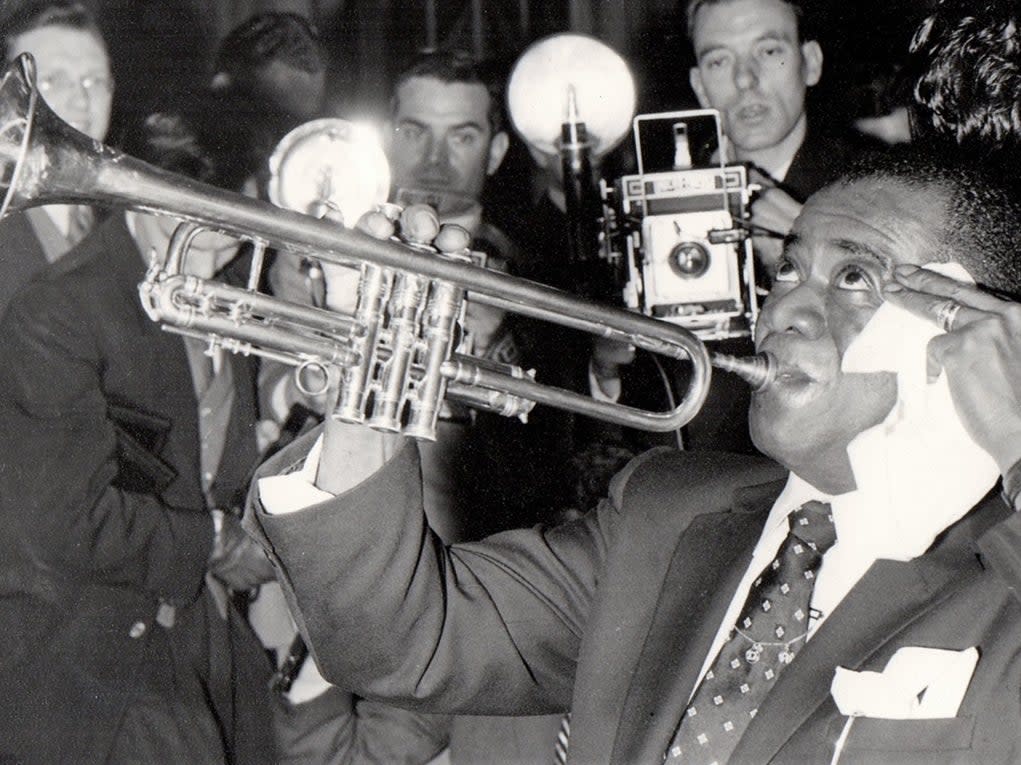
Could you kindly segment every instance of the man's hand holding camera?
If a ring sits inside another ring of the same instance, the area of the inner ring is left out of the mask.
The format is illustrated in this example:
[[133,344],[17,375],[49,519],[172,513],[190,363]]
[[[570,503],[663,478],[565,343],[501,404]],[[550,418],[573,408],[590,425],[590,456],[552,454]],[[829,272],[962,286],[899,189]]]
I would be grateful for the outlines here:
[[[752,168],[749,177],[750,182],[758,185],[762,188],[755,196],[749,208],[750,214],[749,220],[753,227],[752,241],[755,253],[759,261],[766,269],[768,274],[772,274],[782,253],[782,238],[788,234],[803,205],[781,188],[771,178]],[[768,235],[764,232],[771,232],[776,235]]]

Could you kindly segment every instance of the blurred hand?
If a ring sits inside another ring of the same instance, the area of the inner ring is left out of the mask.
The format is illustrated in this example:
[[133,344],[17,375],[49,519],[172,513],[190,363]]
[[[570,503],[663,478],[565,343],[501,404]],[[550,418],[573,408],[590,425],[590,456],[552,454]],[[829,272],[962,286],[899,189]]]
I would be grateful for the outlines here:
[[928,373],[930,380],[937,379],[941,370],[945,371],[955,407],[971,437],[994,458],[1003,474],[1021,458],[1021,343],[1021,304],[996,297],[979,289],[925,269],[899,265],[894,274],[895,281],[885,286],[885,295],[891,302],[935,322],[940,320],[941,309],[950,299],[961,305],[949,331],[933,338],[928,345]]
[[772,232],[780,236],[771,236],[759,234],[752,237],[755,254],[771,276],[782,253],[782,238],[788,234],[796,217],[800,214],[802,204],[776,185],[772,179],[753,169],[749,180],[763,187],[750,207],[750,221],[754,227]]
[[592,371],[600,385],[605,390],[604,383],[620,379],[620,367],[631,364],[634,360],[636,351],[634,345],[603,337],[596,337],[593,341],[591,364]]
[[304,305],[324,305],[324,297],[323,272],[318,263],[289,254],[278,253],[269,269],[267,279],[273,295],[283,300]]
[[466,302],[465,329],[473,343],[473,353],[482,355],[493,344],[506,316],[506,312],[499,308],[472,301],[469,296]]
[[246,591],[275,578],[274,568],[262,548],[244,531],[238,518],[229,512],[222,511],[222,526],[214,541],[214,545],[207,569],[231,590],[238,591]]
[[[363,426],[344,423],[328,417],[324,433],[324,440],[316,484],[322,490],[335,494],[339,494],[357,485],[374,473],[391,457],[398,444],[398,436],[380,433]],[[402,212],[399,222],[401,237],[412,242],[432,245],[442,252],[460,252],[470,245],[470,237],[465,229],[455,225],[448,225],[441,228],[435,211],[425,205],[411,205]],[[363,216],[356,227],[361,231],[378,239],[389,239],[397,231],[397,224],[381,212],[373,211]],[[328,286],[330,277],[327,273]]]

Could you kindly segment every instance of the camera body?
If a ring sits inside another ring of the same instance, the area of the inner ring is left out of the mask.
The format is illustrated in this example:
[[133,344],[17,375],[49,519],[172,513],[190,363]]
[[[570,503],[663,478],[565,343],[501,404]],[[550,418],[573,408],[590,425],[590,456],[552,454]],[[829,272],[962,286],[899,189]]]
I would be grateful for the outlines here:
[[[750,335],[758,313],[752,244],[741,222],[747,215],[752,191],[745,166],[713,164],[707,158],[720,154],[718,149],[707,149],[702,125],[703,136],[696,145],[690,141],[700,133],[691,126],[705,120],[715,121],[715,135],[720,142],[718,115],[713,109],[639,116],[634,119],[640,173],[619,178],[612,188],[603,183],[604,215],[604,248],[609,248],[611,260],[619,262],[624,283],[623,298],[629,307],[651,316],[682,325],[706,341]],[[643,173],[651,154],[668,158],[668,169]],[[661,145],[643,157],[642,148],[657,132],[662,135]],[[699,162],[704,157],[702,166],[675,167]],[[660,130],[650,129],[653,122]]]

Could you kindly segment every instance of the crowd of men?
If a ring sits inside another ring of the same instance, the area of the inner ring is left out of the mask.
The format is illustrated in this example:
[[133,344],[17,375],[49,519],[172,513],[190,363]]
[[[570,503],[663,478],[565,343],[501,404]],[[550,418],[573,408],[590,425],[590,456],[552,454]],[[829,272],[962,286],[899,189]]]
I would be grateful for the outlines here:
[[[728,161],[747,165],[758,187],[747,221],[769,289],[753,335],[737,349],[769,357],[774,378],[757,392],[719,375],[682,445],[659,446],[539,408],[527,424],[447,401],[433,443],[386,434],[329,417],[331,396],[303,394],[283,369],[163,331],[145,315],[136,289],[150,263],[163,257],[178,221],[171,214],[72,204],[12,211],[0,223],[0,581],[0,762],[585,763],[1016,762],[1021,756],[1021,565],[1021,396],[1015,364],[1021,364],[1021,197],[1011,173],[1021,130],[1021,34],[1013,2],[942,0],[916,34],[904,69],[913,87],[912,146],[866,150],[806,106],[825,69],[809,6],[793,0],[691,0],[685,5],[694,98],[720,113]],[[417,55],[395,80],[383,136],[401,222],[372,211],[356,223],[366,235],[433,243],[441,252],[483,250],[489,267],[571,288],[563,195],[546,180],[538,197],[486,194],[515,138],[505,129],[501,77],[459,50]],[[183,105],[154,109],[119,141],[127,153],[182,176],[255,197],[267,196],[268,155],[290,129],[323,114],[325,57],[314,28],[298,15],[269,13],[253,17],[222,41],[216,74]],[[101,30],[76,0],[27,0],[1,17],[0,46],[9,65],[32,53],[39,93],[60,119],[99,142],[106,136],[115,84]],[[495,362],[554,367],[557,383],[606,400],[657,402],[664,390],[627,348],[587,345],[467,297],[464,329],[476,354]],[[325,290],[299,259],[277,256],[267,280],[279,298],[336,309],[350,300],[336,269],[327,269]],[[194,241],[187,268],[198,278],[234,281],[250,254],[226,236],[206,231]],[[313,432],[286,433],[298,410]],[[540,179],[556,157],[534,157]]]

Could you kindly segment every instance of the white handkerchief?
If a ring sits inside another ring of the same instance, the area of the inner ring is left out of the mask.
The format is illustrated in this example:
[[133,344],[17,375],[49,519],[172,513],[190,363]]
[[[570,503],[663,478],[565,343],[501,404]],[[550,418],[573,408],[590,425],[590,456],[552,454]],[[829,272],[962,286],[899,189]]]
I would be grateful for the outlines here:
[[842,715],[890,719],[942,719],[955,717],[968,687],[979,657],[977,648],[973,647],[959,651],[919,647],[903,647],[893,655],[882,672],[856,672],[837,666],[831,686],[831,694]]
[[[969,436],[955,409],[945,374],[930,385],[926,378],[926,352],[928,341],[942,331],[932,322],[885,301],[847,350],[842,361],[842,371],[865,373],[883,371],[897,374],[897,401],[884,422],[861,433],[847,447],[861,501],[860,506],[870,517],[860,525],[864,533],[872,532],[872,538],[858,540],[883,558],[907,561],[923,553],[946,527],[958,520],[993,487],[999,472],[994,460]],[[971,284],[973,280],[959,263],[927,265],[932,270]]]

